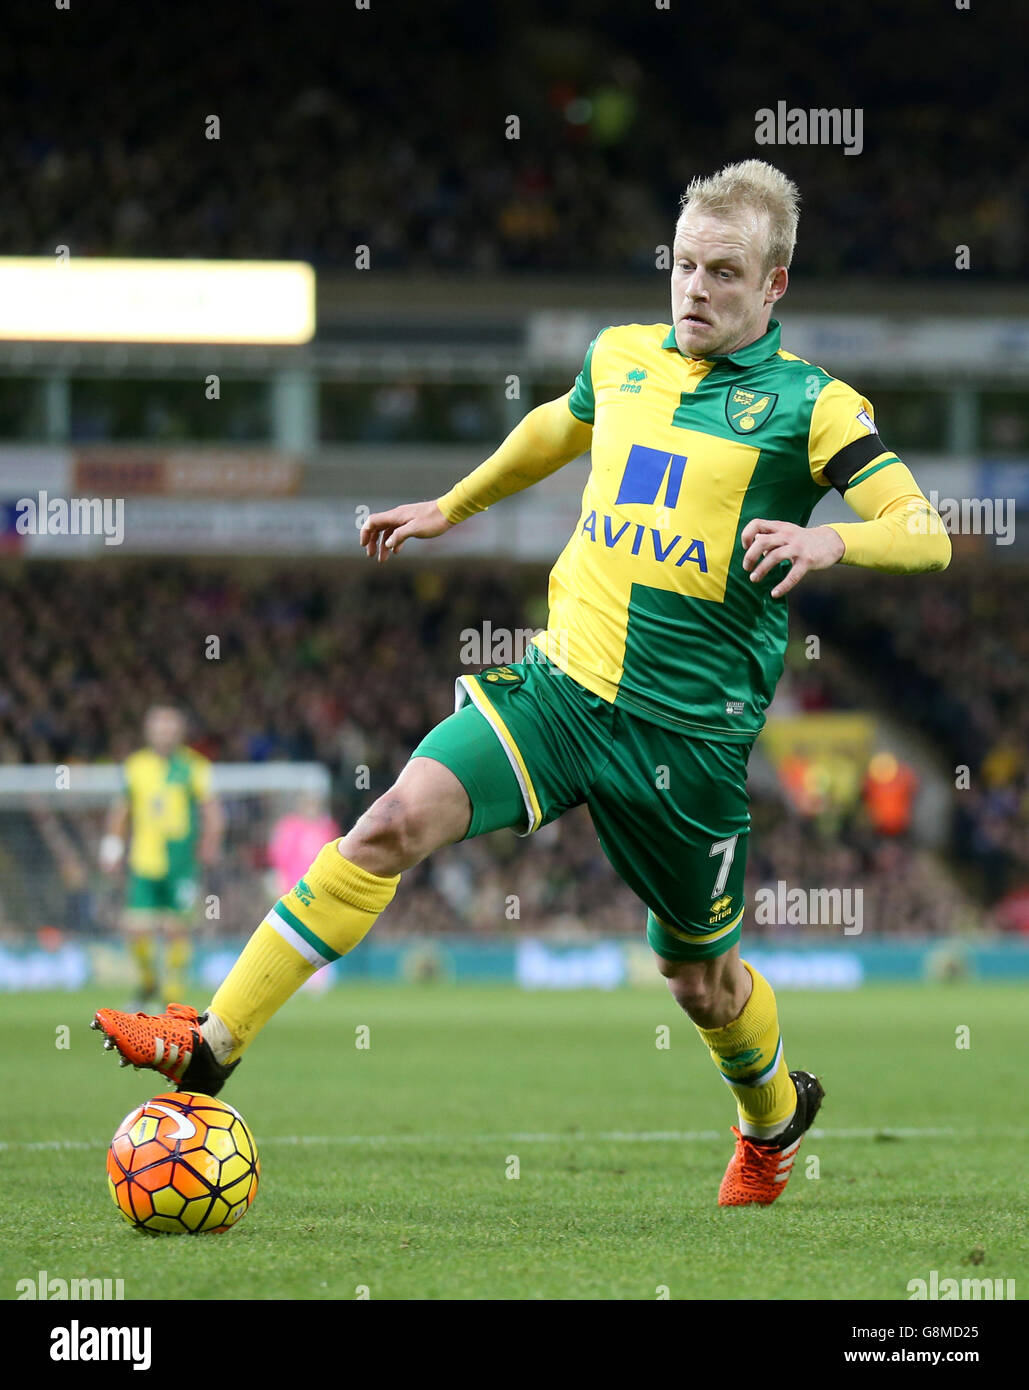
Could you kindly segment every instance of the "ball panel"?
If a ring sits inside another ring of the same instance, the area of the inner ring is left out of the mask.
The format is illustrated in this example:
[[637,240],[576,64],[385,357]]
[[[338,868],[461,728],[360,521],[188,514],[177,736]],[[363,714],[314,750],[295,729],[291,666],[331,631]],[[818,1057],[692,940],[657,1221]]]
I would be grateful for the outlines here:
[[141,1223],[154,1214],[151,1195],[146,1189],[134,1181],[130,1181],[127,1185],[127,1193],[129,1206],[137,1222]]
[[179,1217],[186,1203],[186,1199],[180,1191],[170,1185],[162,1188],[152,1194],[152,1201],[155,1214],[165,1217]]
[[134,1175],[140,1175],[142,1171],[157,1166],[162,1166],[170,1160],[173,1150],[158,1139],[152,1139],[133,1148],[128,1165],[129,1172]]
[[206,1229],[209,1216],[214,1200],[212,1194],[208,1194],[203,1197],[196,1198],[186,1203],[180,1215],[180,1220],[189,1231],[197,1233]]
[[227,1129],[215,1128],[209,1128],[206,1138],[206,1148],[220,1160],[226,1160],[237,1154],[237,1146],[234,1134]]
[[204,1230],[214,1230],[223,1226],[229,1211],[229,1203],[221,1197],[217,1197],[214,1201],[204,1224]]
[[148,1165],[141,1170],[135,1170],[131,1176],[134,1183],[152,1193],[168,1185],[172,1182],[176,1164],[166,1153],[162,1160]]
[[252,1198],[252,1192],[254,1185],[252,1175],[248,1173],[236,1183],[221,1189],[221,1194],[230,1205],[235,1205],[241,1202],[249,1202]]
[[178,1234],[183,1233],[183,1227],[178,1217],[155,1214],[145,1222],[142,1229],[152,1234]]
[[223,1189],[235,1184],[242,1180],[248,1180],[252,1170],[252,1164],[243,1155],[236,1153],[223,1161],[220,1166],[220,1184]]
[[195,1167],[197,1155],[193,1155],[188,1163],[180,1159],[175,1166],[174,1185],[179,1192],[188,1199],[203,1197],[209,1197],[215,1184],[208,1182],[202,1173],[198,1172]]
[[217,1156],[205,1149],[194,1149],[189,1152],[188,1157],[183,1158],[182,1163],[195,1177],[204,1181],[211,1188],[218,1186],[221,1162]]
[[127,1131],[127,1137],[134,1146],[139,1147],[156,1137],[160,1126],[161,1116],[144,1111]]

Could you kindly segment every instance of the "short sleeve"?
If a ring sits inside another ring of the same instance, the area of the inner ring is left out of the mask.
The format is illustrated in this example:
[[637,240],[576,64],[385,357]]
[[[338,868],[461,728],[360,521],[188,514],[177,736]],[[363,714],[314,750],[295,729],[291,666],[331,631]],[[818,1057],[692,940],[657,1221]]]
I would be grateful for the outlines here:
[[207,759],[199,756],[192,758],[191,788],[194,799],[200,804],[211,799],[211,787],[212,773],[211,764]]
[[599,334],[590,344],[586,354],[582,368],[577,376],[572,390],[568,398],[568,408],[575,417],[584,423],[593,425],[595,413],[595,400],[592,376],[592,364],[594,351],[601,335]]
[[878,432],[871,403],[846,383],[831,378],[821,391],[812,411],[809,435],[809,465],[812,478],[822,487],[832,486],[842,495],[858,481],[863,481],[877,471],[899,461],[896,455],[883,444]]

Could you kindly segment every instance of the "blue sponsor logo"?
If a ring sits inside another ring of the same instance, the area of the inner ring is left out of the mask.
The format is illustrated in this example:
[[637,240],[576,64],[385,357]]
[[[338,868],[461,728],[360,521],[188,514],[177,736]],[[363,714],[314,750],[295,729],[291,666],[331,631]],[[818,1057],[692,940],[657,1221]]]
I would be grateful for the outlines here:
[[[673,565],[678,568],[688,562],[695,564],[702,573],[709,572],[704,542],[698,538],[686,539],[679,533],[666,542],[660,530],[616,518],[606,513],[591,512],[583,521],[580,534],[587,535],[594,542],[598,541],[598,525],[601,529],[600,541],[609,549],[616,549],[625,537],[625,544],[620,547],[637,557],[642,553],[649,558],[652,549],[653,557],[659,564],[668,561],[675,551],[679,551]],[[645,546],[645,539],[649,534],[650,544]]]
[[683,475],[687,461],[686,456],[634,444],[628,456],[615,505],[632,504],[657,505],[662,484],[666,484],[660,504],[670,508],[677,507]]
[[[659,529],[593,511],[584,519],[580,533],[610,549],[620,548],[637,557],[643,554],[662,564],[671,560],[675,567],[694,563],[703,574],[709,572],[704,541],[677,534],[667,540]],[[641,505],[674,509],[678,505],[687,456],[634,444],[630,450],[614,505]]]

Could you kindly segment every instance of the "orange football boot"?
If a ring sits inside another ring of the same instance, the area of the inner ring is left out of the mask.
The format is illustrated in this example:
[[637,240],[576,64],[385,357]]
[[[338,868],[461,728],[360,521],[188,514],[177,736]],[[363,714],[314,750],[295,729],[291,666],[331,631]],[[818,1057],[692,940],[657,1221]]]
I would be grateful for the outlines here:
[[121,1054],[120,1065],[152,1069],[177,1084],[178,1088],[215,1096],[239,1062],[225,1065],[218,1062],[203,1035],[202,1028],[206,1015],[201,1016],[190,1006],[170,1003],[165,1014],[128,1013],[111,1009],[99,1009],[90,1026],[105,1033],[105,1050],[116,1050]]
[[744,1135],[733,1125],[732,1132],[736,1137],[736,1147],[720,1185],[717,1204],[724,1206],[756,1204],[769,1205],[782,1193],[788,1180],[804,1134],[812,1126],[825,1093],[818,1079],[812,1073],[797,1071],[789,1073],[797,1091],[797,1107],[795,1115],[786,1129],[772,1140],[756,1140]]

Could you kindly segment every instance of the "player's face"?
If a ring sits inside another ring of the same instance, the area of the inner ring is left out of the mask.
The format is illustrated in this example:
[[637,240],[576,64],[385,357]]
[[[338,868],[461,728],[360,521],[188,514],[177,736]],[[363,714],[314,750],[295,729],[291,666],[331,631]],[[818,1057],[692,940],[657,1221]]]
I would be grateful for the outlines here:
[[676,343],[682,353],[695,359],[728,354],[765,334],[773,303],[786,291],[787,272],[783,266],[765,274],[764,227],[762,218],[751,224],[688,211],[677,224],[673,253],[671,296]]
[[180,714],[174,709],[157,708],[150,711],[145,719],[144,734],[148,745],[161,755],[166,756],[180,746],[185,735],[185,724]]

